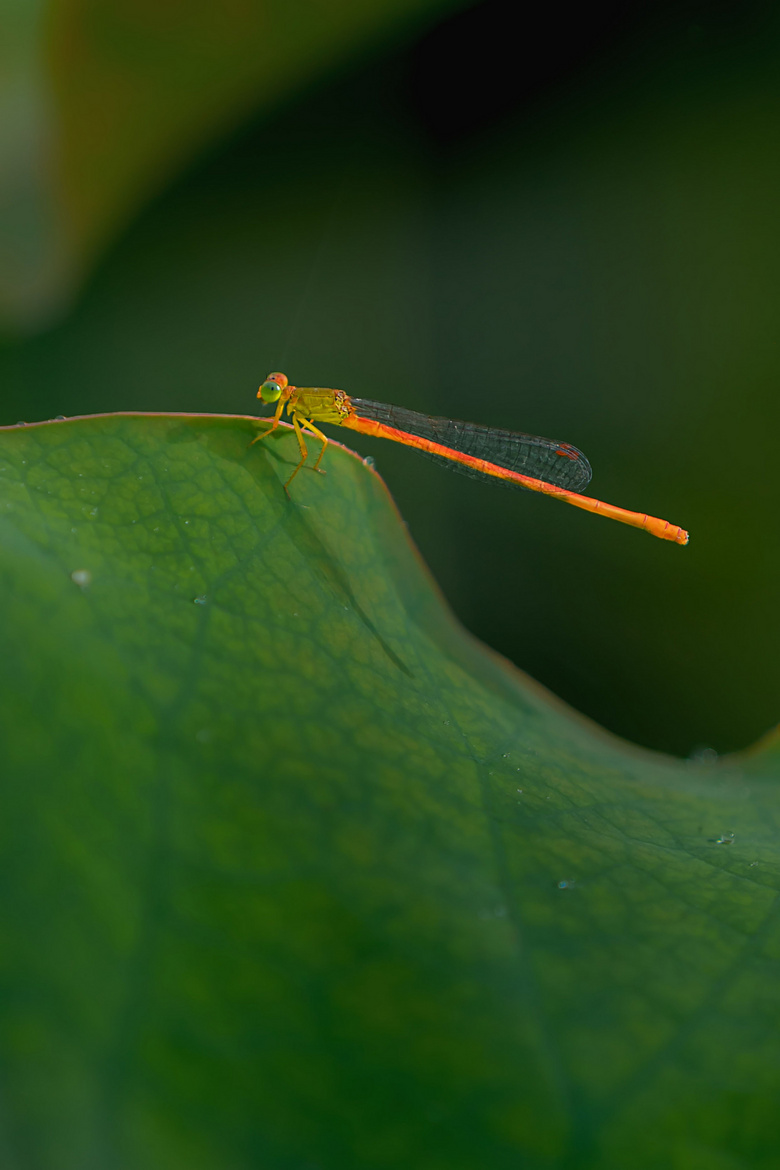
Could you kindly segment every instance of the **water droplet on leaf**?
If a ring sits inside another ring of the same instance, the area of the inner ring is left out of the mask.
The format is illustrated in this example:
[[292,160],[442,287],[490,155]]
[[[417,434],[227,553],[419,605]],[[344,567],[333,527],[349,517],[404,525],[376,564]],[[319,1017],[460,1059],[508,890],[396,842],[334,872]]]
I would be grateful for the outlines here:
[[689,756],[689,761],[700,764],[712,764],[718,760],[718,753],[714,748],[704,745],[700,745],[693,749]]

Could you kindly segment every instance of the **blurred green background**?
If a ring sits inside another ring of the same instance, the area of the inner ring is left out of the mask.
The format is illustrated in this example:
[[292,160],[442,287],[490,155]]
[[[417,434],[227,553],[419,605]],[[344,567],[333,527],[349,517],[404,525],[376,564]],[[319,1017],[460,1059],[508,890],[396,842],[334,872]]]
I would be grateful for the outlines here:
[[3,53],[0,201],[5,331],[0,353],[1,423],[115,409],[256,412],[256,386],[270,369],[282,369],[298,384],[321,384],[422,410],[544,434],[582,447],[594,467],[592,495],[687,526],[692,544],[683,550],[553,503],[454,476],[394,445],[331,433],[374,458],[438,583],[466,627],[584,713],[634,742],[684,755],[706,744],[723,753],[745,746],[772,726],[778,715],[776,458],[780,257],[780,12],[764,3],[598,5],[565,29],[557,13],[529,12],[526,36],[517,41],[511,4],[347,3],[323,6],[233,3],[216,25],[210,5],[90,4],[6,5],[10,29]]

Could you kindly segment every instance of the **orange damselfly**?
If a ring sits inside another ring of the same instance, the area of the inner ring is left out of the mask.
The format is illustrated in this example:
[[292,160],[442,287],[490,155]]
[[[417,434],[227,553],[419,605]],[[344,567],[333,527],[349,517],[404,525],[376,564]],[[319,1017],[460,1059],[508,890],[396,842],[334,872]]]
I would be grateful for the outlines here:
[[257,442],[278,428],[284,409],[292,420],[302,458],[285,484],[287,488],[308,457],[304,431],[313,435],[323,444],[312,469],[317,470],[329,441],[314,422],[336,424],[367,435],[378,436],[408,445],[454,470],[478,479],[497,479],[506,484],[548,495],[577,507],[641,529],[659,538],[686,545],[689,538],[687,531],[659,518],[621,508],[578,493],[591,479],[591,469],[587,459],[576,447],[540,437],[466,422],[424,415],[404,408],[353,397],[340,390],[315,387],[301,388],[290,385],[284,373],[270,373],[256,395],[267,403],[278,403],[269,429],[252,442]]

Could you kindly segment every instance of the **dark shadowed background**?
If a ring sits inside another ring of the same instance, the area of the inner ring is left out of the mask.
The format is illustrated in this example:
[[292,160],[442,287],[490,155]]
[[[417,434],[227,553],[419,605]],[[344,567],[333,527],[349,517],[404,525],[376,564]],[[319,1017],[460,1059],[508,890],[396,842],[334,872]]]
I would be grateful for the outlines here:
[[[1,423],[115,409],[256,412],[255,389],[270,369],[283,369],[294,383],[327,385],[420,410],[543,434],[581,446],[595,468],[591,494],[625,507],[658,515],[691,530],[685,550],[542,499],[454,476],[392,444],[330,432],[376,460],[429,566],[464,625],[579,710],[638,743],[685,755],[706,745],[724,753],[747,745],[777,721],[780,676],[774,580],[778,565],[777,459],[780,278],[780,15],[774,5],[753,3],[596,5],[567,26],[556,9],[528,12],[524,36],[515,32],[516,5],[495,1],[455,11],[440,3],[289,81],[287,59],[262,60],[263,85],[284,95],[251,117],[249,96],[182,156],[190,160],[185,174],[175,151],[160,157],[135,202],[129,197],[97,265],[84,244],[86,280],[56,312],[26,293],[0,348]],[[70,66],[66,40],[59,42],[55,107]],[[160,35],[139,16],[139,37]]]

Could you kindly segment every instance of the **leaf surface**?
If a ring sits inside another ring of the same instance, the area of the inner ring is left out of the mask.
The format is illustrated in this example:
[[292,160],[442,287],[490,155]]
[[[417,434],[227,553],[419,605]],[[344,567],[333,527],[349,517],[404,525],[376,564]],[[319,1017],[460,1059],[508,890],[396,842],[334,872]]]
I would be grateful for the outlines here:
[[284,494],[297,449],[289,431],[253,447],[254,422],[241,417],[111,415],[0,430],[0,734],[4,757],[0,830],[5,915],[0,953],[4,1164],[24,1169],[265,1167],[602,1170],[776,1166],[780,958],[777,750],[772,743],[742,760],[683,762],[637,750],[585,722],[466,634],[451,617],[411,545],[380,479],[343,447],[328,449],[326,478],[304,470]]

